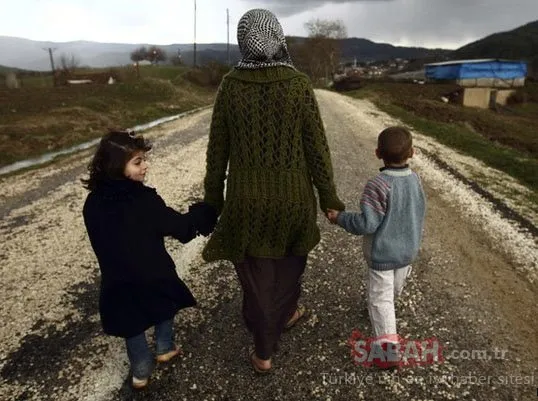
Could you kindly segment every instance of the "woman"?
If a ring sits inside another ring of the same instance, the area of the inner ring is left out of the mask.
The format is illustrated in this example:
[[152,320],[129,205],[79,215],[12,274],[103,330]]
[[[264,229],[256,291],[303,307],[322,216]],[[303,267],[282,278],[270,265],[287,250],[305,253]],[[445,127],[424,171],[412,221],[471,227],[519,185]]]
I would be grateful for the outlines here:
[[[213,235],[202,252],[206,261],[227,260],[233,262],[243,291],[243,315],[246,325],[253,335],[255,348],[250,357],[253,368],[259,373],[271,370],[271,358],[283,330],[292,326],[305,315],[305,307],[297,305],[300,294],[300,280],[305,268],[308,254],[320,240],[313,183],[318,191],[321,210],[345,208],[336,193],[329,150],[316,100],[309,78],[295,69],[290,58],[281,25],[271,11],[256,9],[247,12],[239,21],[237,36],[242,59],[234,69],[223,78],[215,103],[210,129],[205,180],[205,200],[218,211],[220,218]],[[227,183],[225,200],[223,195],[225,179]]]

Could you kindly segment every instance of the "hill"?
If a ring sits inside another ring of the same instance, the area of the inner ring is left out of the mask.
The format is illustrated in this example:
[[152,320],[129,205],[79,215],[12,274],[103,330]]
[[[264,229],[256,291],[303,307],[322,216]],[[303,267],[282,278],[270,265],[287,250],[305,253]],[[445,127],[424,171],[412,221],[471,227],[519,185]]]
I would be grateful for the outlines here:
[[510,31],[493,34],[464,46],[454,51],[450,57],[454,59],[481,58],[493,58],[520,59],[528,61],[528,76],[538,79],[538,20],[524,25]]
[[[147,46],[151,44],[134,44],[104,43],[85,41],[59,42],[35,41],[16,37],[0,36],[0,64],[9,67],[38,71],[50,70],[49,52],[42,50],[50,47],[55,49],[54,58],[57,63],[62,54],[73,55],[80,61],[80,65],[97,68],[130,64],[130,53],[135,49],[143,45]],[[197,57],[201,64],[204,60],[217,58],[221,61],[227,61],[226,43],[211,43],[209,44],[197,44]],[[181,50],[183,62],[189,65],[193,58],[193,44],[171,44],[160,46],[168,55],[176,55]],[[237,58],[239,54],[238,45],[230,45],[231,56]]]
[[[82,41],[65,42],[61,43],[38,41],[14,37],[0,36],[0,65],[31,70],[43,71],[50,69],[50,62],[48,52],[42,50],[50,47],[55,49],[54,57],[57,61],[62,54],[73,55],[80,61],[80,65],[96,68],[130,64],[130,53],[143,44],[125,44]],[[422,58],[434,55],[443,55],[448,54],[449,50],[408,47],[399,47],[384,43],[377,43],[366,39],[354,38],[342,39],[342,54],[345,59],[352,59],[356,58],[360,61],[374,61],[398,58]],[[200,65],[210,60],[216,60],[223,63],[227,62],[227,45],[223,43],[214,43],[210,44],[197,44],[197,59]],[[193,60],[193,44],[172,44],[160,46],[168,55],[176,55],[180,50],[184,64],[191,64]],[[238,45],[230,45],[230,60],[233,64],[240,58]],[[293,37],[294,40],[304,40],[305,38]]]
[[[387,43],[379,43],[361,38],[348,38],[342,40],[342,58],[346,61],[377,61],[399,58],[420,61],[419,65],[413,67],[419,69],[422,63],[450,59],[485,58],[529,59],[531,68],[538,72],[538,20],[509,31],[493,34],[455,50],[394,46]],[[33,40],[4,36],[0,36],[0,65],[30,70],[44,71],[50,69],[49,54],[42,49],[50,47],[55,48],[55,60],[59,59],[62,54],[73,55],[80,61],[80,65],[97,68],[130,64],[130,53],[143,44],[98,43],[100,42],[78,41],[59,43]],[[214,60],[224,63],[228,62],[227,47],[226,43],[212,43],[210,44],[197,44],[197,58],[199,65]],[[193,61],[193,44],[171,44],[160,46],[168,55],[175,56],[180,50],[184,64],[190,65]],[[240,57],[238,46],[233,43],[230,47],[230,60],[233,65]],[[304,41],[305,37],[290,37],[289,39],[298,42]]]
[[531,59],[537,57],[538,53],[538,20],[509,31],[497,33],[493,34],[474,42],[468,44],[454,51],[451,55],[452,58],[484,58]]
[[404,72],[416,72],[423,69],[424,64],[442,61],[454,60],[494,58],[523,60],[528,62],[528,76],[538,78],[538,21],[534,21],[509,31],[496,33],[483,38],[450,52],[439,52],[436,54],[432,51],[431,55],[426,57],[418,57],[410,62]]
[[374,61],[389,60],[399,58],[403,59],[440,58],[445,57],[451,53],[451,50],[441,49],[432,49],[417,47],[409,47],[395,46],[385,43],[377,43],[366,39],[356,38],[348,38],[342,40],[342,59],[351,60],[356,57],[358,61]]

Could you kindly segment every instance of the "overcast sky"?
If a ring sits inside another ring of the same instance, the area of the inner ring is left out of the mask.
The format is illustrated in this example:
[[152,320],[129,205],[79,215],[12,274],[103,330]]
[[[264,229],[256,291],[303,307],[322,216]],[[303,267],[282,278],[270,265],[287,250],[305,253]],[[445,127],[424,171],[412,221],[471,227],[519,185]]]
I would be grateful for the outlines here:
[[[197,43],[227,42],[226,9],[230,9],[230,42],[236,43],[235,27],[242,14],[251,8],[261,7],[269,9],[278,16],[287,35],[306,36],[304,24],[312,18],[341,19],[347,28],[349,37],[359,37],[395,45],[456,48],[492,33],[511,29],[538,19],[538,0],[360,0],[356,1],[284,0],[197,0]],[[103,42],[167,44],[176,43],[192,43],[194,36],[194,0],[0,0],[0,35],[15,36],[37,40],[58,41],[86,40]]]

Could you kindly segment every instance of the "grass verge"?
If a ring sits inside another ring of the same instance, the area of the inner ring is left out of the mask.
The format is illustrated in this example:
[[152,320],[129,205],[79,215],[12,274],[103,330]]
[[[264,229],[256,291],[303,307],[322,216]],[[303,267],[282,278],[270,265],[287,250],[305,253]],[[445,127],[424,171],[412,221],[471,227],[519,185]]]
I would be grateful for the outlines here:
[[499,113],[491,110],[478,110],[450,104],[445,104],[433,97],[450,88],[433,85],[433,89],[426,86],[387,83],[373,85],[347,93],[352,97],[369,99],[375,103],[377,107],[424,134],[432,137],[441,143],[482,161],[489,166],[509,174],[533,191],[532,202],[538,202],[538,154],[537,137],[538,118],[534,117],[534,103],[528,103],[514,108],[508,112]]
[[434,138],[441,143],[482,161],[487,165],[509,174],[534,190],[538,190],[538,160],[514,149],[494,143],[481,135],[459,124],[438,122],[417,116],[397,106],[386,104],[378,104],[378,107],[419,131]]

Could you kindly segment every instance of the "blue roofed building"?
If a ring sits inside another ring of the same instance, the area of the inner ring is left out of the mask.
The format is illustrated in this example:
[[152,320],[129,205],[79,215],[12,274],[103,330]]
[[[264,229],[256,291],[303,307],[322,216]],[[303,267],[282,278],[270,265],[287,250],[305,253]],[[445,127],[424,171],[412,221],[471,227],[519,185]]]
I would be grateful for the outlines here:
[[506,99],[513,93],[515,88],[524,86],[527,73],[527,64],[521,61],[494,59],[478,59],[474,60],[460,60],[429,64],[425,65],[425,75],[428,82],[448,81],[455,82],[464,88],[463,104],[467,106],[486,108],[499,104],[506,104]]

